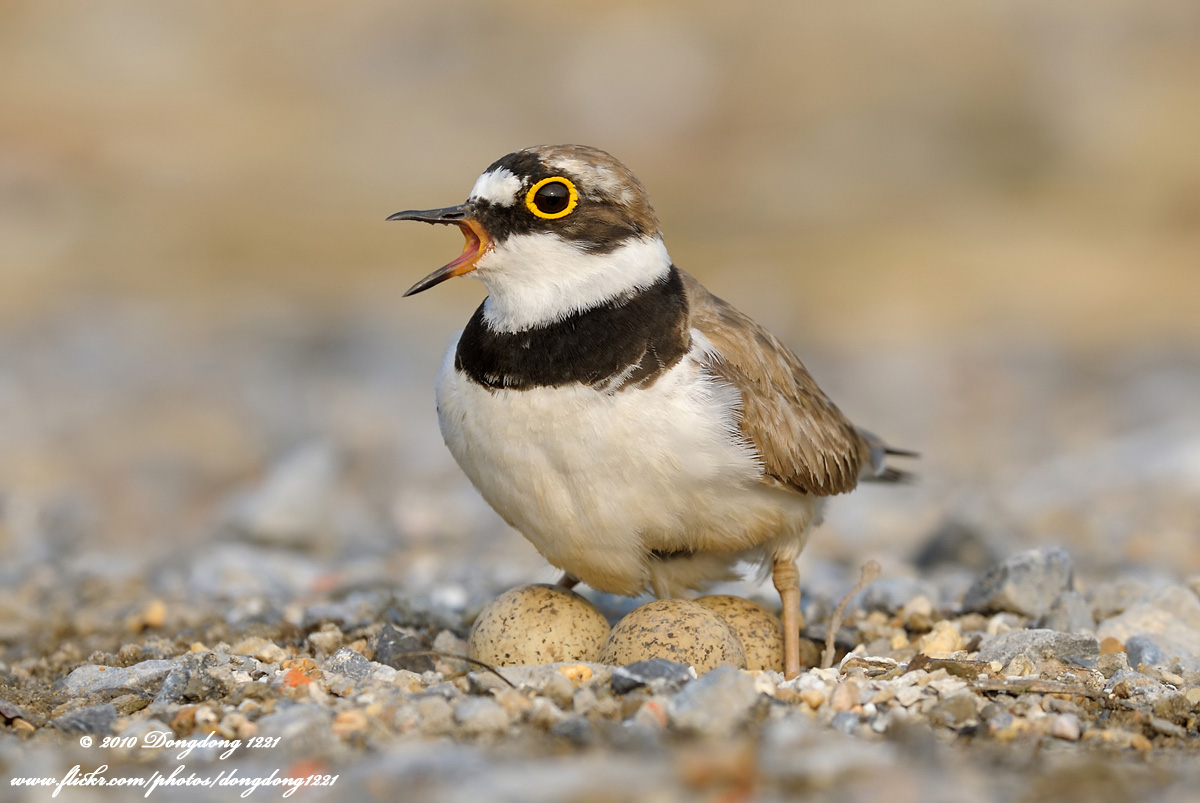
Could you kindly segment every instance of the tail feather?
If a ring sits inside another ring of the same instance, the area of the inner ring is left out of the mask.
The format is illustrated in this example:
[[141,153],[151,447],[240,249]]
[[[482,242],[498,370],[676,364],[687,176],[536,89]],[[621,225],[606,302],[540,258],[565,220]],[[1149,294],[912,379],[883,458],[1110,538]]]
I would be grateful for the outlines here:
[[916,481],[916,474],[887,465],[887,456],[914,458],[921,457],[918,452],[889,446],[881,437],[858,427],[858,431],[868,448],[869,458],[869,467],[859,478],[865,481],[895,483],[910,483]]

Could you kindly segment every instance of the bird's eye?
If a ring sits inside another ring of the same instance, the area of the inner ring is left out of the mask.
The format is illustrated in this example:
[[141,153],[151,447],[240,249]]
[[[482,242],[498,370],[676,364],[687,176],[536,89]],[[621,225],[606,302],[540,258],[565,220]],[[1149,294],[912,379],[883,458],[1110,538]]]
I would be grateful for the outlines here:
[[532,186],[526,196],[526,206],[535,216],[546,219],[555,219],[564,217],[573,211],[578,202],[578,194],[572,182],[564,177],[550,177],[539,181]]

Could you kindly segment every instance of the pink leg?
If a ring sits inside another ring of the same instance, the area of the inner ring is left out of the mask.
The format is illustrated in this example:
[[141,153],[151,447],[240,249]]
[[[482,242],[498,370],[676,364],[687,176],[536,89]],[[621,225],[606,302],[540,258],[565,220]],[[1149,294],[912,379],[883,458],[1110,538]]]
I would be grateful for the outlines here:
[[800,594],[799,575],[793,560],[776,559],[773,568],[773,583],[780,595],[782,606],[782,618],[784,633],[784,679],[792,679],[800,674],[799,640],[802,623],[800,609]]

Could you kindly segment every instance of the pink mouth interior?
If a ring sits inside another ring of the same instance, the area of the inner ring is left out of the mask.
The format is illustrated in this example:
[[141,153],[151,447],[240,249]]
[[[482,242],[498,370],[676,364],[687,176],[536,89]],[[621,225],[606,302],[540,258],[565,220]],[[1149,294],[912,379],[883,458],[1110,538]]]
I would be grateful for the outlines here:
[[482,242],[472,227],[464,223],[458,223],[459,228],[463,232],[465,239],[464,249],[461,255],[444,268],[451,269],[459,267],[479,257],[482,252]]

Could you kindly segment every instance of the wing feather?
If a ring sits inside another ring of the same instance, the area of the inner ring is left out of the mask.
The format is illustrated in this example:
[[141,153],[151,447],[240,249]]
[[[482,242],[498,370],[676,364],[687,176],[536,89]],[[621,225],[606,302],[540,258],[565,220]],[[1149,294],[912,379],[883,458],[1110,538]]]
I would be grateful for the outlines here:
[[886,467],[876,466],[881,441],[855,427],[817,385],[800,360],[771,333],[721,299],[714,296],[686,272],[681,271],[689,304],[691,323],[714,347],[710,371],[739,390],[742,398],[741,431],[759,453],[765,469],[764,482],[808,494],[823,496],[843,493],[854,489],[861,475],[882,474]]

